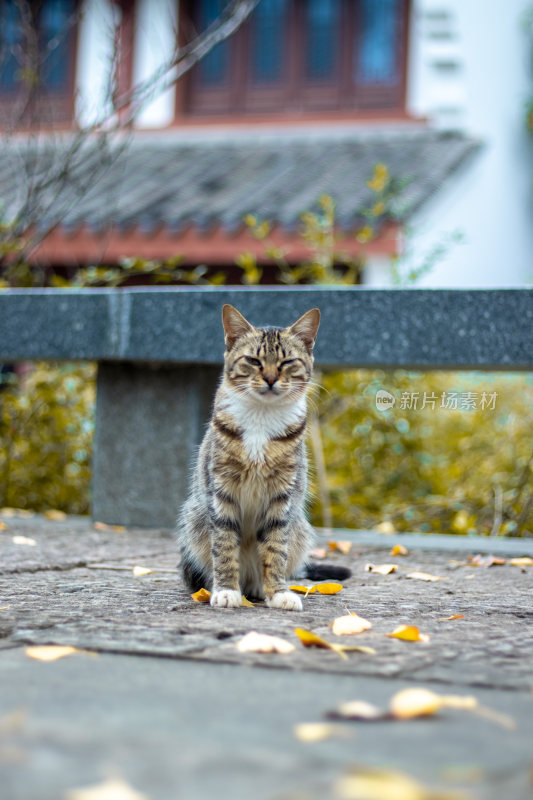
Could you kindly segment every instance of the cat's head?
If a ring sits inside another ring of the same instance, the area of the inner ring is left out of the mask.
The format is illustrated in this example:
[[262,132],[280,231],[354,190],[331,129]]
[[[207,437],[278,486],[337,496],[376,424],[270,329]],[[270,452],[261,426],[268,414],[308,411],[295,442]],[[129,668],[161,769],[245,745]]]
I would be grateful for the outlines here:
[[320,320],[319,308],[309,310],[288,328],[257,328],[250,324],[239,311],[227,303],[221,311],[226,343],[224,377],[227,387],[249,397],[257,397],[269,403],[279,399],[296,400],[307,392],[313,368],[313,348]]

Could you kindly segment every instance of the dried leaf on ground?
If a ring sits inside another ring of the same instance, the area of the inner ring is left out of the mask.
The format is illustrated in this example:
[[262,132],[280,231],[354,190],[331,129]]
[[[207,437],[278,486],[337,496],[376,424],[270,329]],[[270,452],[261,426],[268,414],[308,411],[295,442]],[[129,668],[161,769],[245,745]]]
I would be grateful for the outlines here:
[[439,621],[449,621],[459,619],[464,619],[464,615],[462,614],[456,614],[448,617],[443,618],[439,618]]
[[356,614],[352,613],[335,619],[331,624],[333,634],[338,636],[349,635],[353,635],[361,633],[372,628],[372,623]]
[[202,588],[195,593],[191,594],[191,598],[196,602],[204,603],[208,603],[210,601],[211,593],[210,591]]
[[429,582],[435,582],[446,579],[445,577],[437,576],[428,573],[415,571],[406,575],[407,578]]
[[64,512],[57,509],[49,509],[44,512],[44,517],[49,520],[54,521],[63,521],[67,519],[67,514]]
[[336,594],[344,588],[342,584],[331,582],[323,583],[313,585],[308,587],[303,585],[293,585],[289,586],[290,590],[294,592],[306,595],[317,592],[329,595]]
[[471,709],[478,705],[476,698],[469,696],[455,696],[439,695],[432,691],[424,688],[413,687],[397,692],[391,699],[389,707],[393,716],[400,719],[405,719],[432,715],[444,707]]
[[149,568],[140,566],[134,566],[132,572],[134,576],[142,576],[150,574],[154,573],[153,572],[153,570]]
[[235,644],[240,652],[270,653],[286,654],[295,651],[295,646],[290,642],[279,637],[272,636],[267,634],[259,633],[255,631],[251,631]]
[[328,541],[328,545],[331,551],[338,551],[345,555],[346,555],[351,551],[353,543],[350,541],[344,540],[339,541]]
[[309,555],[313,558],[318,559],[323,559],[325,558],[327,553],[325,548],[314,548],[310,553]]
[[10,606],[12,605],[8,605],[0,607],[0,611],[7,610],[12,607]]
[[[189,596],[196,602],[203,603],[209,603],[211,596],[211,591],[204,588],[202,588]],[[242,594],[241,607],[256,607]],[[140,574],[147,574],[145,573],[137,573]]]
[[80,788],[70,790],[65,796],[65,800],[148,800],[147,796],[138,792],[125,782],[123,780],[115,778],[96,785]]
[[[71,646],[54,646],[32,646],[26,647],[25,652],[26,656],[33,659],[46,662],[53,661],[79,653],[89,653],[89,651],[81,650]],[[91,655],[95,655],[93,652]]]
[[335,725],[328,723],[312,722],[310,723],[300,723],[294,726],[293,731],[294,735],[299,741],[311,743],[333,738],[338,737],[348,737],[354,734],[348,726]]
[[514,558],[510,559],[508,563],[512,566],[524,567],[529,566],[533,566],[533,558],[529,557],[522,557],[518,558]]
[[4,531],[8,529],[8,525],[4,522],[0,520],[0,531]]
[[471,711],[510,730],[516,729],[516,722],[509,716],[480,705],[474,696],[462,695],[440,695],[424,688],[411,687],[395,694],[391,699],[389,707],[392,715],[398,719],[407,719],[432,715],[441,710],[447,708]]
[[393,632],[386,634],[389,638],[395,638],[407,641],[425,642],[429,641],[430,638],[428,634],[422,634],[419,630],[417,626],[409,625],[400,625]]
[[408,555],[408,551],[406,547],[405,546],[400,544],[395,544],[392,548],[390,552],[390,555],[395,556],[404,556]]
[[387,575],[395,572],[398,568],[398,564],[385,564],[375,565],[368,562],[365,566],[365,571],[379,574],[383,575]]
[[331,650],[337,653],[342,659],[347,659],[346,652],[359,652],[370,655],[375,655],[373,648],[361,646],[349,646],[332,643],[313,633],[307,630],[299,628],[295,628],[294,632],[305,647],[314,647]]
[[25,546],[36,546],[38,542],[32,538],[21,535],[16,535],[12,537],[12,542],[15,544]]
[[335,785],[335,796],[342,800],[465,800],[464,794],[452,791],[433,790],[404,773],[370,768],[361,768],[352,771],[341,777]]

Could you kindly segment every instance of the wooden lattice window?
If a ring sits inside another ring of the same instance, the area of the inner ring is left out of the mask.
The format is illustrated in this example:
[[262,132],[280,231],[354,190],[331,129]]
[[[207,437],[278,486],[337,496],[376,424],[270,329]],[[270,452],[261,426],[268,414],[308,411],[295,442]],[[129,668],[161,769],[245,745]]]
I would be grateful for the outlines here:
[[71,121],[73,114],[77,11],[77,0],[42,0],[35,2],[18,2],[14,0],[1,0],[0,5],[0,111],[4,124],[25,126],[35,123]]
[[[405,102],[406,46],[409,0],[261,0],[251,17],[232,37],[220,44],[203,59],[189,75],[181,106],[181,112],[193,114],[351,110],[403,110]],[[184,37],[203,30],[219,15],[226,0],[195,0],[180,5],[180,18]]]

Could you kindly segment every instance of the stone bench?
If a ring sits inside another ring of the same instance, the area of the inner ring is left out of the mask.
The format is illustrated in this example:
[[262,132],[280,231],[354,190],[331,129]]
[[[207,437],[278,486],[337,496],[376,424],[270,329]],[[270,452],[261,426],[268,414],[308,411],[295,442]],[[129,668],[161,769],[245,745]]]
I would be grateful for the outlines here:
[[219,375],[223,352],[221,308],[226,301],[236,306],[255,324],[287,325],[312,306],[321,307],[322,319],[316,350],[316,364],[324,368],[364,367],[430,369],[533,370],[533,289],[473,290],[377,290],[354,287],[176,288],[79,289],[75,290],[0,290],[0,363],[33,360],[96,360],[98,364],[96,423],[93,462],[93,517],[104,522],[131,525],[172,527],[179,504],[186,495],[191,462],[205,426]]

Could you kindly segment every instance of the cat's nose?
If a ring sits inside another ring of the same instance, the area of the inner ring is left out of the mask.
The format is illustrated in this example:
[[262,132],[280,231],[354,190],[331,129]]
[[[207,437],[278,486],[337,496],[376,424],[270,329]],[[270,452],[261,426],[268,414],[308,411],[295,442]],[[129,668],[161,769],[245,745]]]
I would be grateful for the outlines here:
[[278,378],[277,374],[273,373],[264,372],[263,375],[264,380],[266,381],[270,388],[271,387],[275,384],[274,383],[278,380]]

